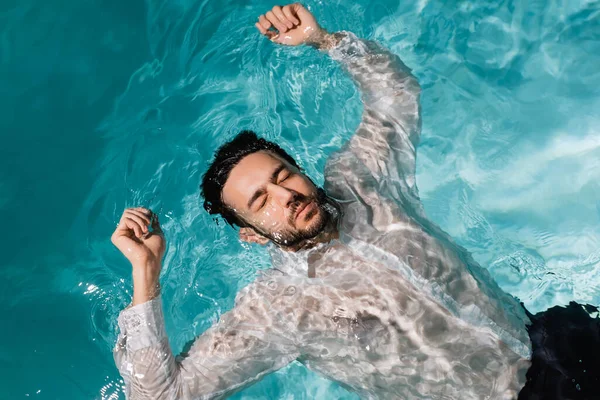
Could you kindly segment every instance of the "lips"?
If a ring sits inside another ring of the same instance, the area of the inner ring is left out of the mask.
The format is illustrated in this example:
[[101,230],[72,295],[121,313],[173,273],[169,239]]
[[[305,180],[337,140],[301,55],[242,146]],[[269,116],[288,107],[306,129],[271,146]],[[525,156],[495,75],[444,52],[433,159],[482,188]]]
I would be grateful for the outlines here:
[[298,219],[304,216],[306,210],[307,212],[311,207],[311,206],[313,203],[313,201],[311,201],[307,203],[300,206],[297,211],[296,214],[295,220],[298,221]]

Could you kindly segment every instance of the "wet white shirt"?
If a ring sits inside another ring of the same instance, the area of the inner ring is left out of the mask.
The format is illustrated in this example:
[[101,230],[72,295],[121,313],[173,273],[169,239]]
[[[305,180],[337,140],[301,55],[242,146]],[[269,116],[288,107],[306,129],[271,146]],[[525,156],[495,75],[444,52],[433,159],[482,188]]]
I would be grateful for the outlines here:
[[222,316],[218,323],[199,336],[187,353],[176,357],[171,352],[165,330],[160,298],[124,310],[119,317],[120,335],[114,352],[116,363],[125,381],[127,399],[202,399],[223,398],[295,360],[355,391],[365,399],[515,399],[524,382],[531,349],[526,327],[529,321],[518,301],[501,290],[485,269],[476,264],[469,253],[425,217],[415,183],[415,150],[420,136],[419,84],[400,60],[383,48],[348,33],[328,54],[342,63],[361,91],[365,108],[362,121],[352,139],[328,160],[325,172],[325,191],[341,203],[340,239],[292,254],[272,249],[273,267],[238,294],[234,308]]

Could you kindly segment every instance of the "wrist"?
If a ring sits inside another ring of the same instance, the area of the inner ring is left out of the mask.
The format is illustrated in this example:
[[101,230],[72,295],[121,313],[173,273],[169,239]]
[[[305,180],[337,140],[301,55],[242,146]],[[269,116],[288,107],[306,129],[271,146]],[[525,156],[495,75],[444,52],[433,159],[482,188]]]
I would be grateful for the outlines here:
[[159,282],[160,272],[160,264],[152,263],[142,263],[133,265],[132,271],[134,291],[133,296],[133,305],[141,304],[150,300],[156,297],[160,294],[160,286]]
[[316,48],[320,50],[329,50],[335,47],[340,41],[343,37],[343,34],[338,32],[330,33],[325,30],[326,29],[320,29],[314,32],[308,39],[306,43],[311,46]]

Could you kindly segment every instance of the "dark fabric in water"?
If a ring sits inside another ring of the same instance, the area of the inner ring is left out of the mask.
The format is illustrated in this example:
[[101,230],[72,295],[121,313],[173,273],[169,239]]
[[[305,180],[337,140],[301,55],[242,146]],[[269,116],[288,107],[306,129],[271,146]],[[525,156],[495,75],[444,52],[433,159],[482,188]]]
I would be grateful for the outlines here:
[[598,308],[590,305],[582,305],[572,302],[566,307],[556,306],[535,315],[528,313],[532,323],[528,328],[533,350],[532,359],[532,364],[527,373],[527,382],[519,395],[518,400],[583,400],[600,399],[600,320],[597,315],[590,315],[598,312]]

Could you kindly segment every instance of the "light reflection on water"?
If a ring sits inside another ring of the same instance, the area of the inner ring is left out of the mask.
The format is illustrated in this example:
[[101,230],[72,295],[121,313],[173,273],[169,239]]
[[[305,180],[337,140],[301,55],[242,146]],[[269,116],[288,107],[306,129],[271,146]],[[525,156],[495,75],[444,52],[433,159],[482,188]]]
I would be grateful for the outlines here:
[[[6,265],[2,267],[0,298],[9,327],[0,333],[1,357],[8,385],[0,389],[0,398],[36,397],[41,398],[118,398],[121,382],[109,354],[116,336],[116,316],[131,298],[129,267],[107,240],[121,212],[126,206],[143,205],[159,211],[169,243],[163,276],[167,326],[175,352],[232,306],[236,291],[252,280],[257,269],[269,268],[267,254],[255,247],[241,246],[232,230],[214,223],[201,207],[197,185],[214,148],[241,129],[252,129],[283,144],[317,182],[322,182],[325,158],[351,135],[360,118],[360,100],[355,88],[334,63],[311,49],[276,47],[260,38],[253,29],[254,18],[273,4],[262,2],[219,3],[183,0],[131,2],[127,6],[90,3],[78,7],[48,2],[41,6],[25,1],[2,10],[2,76],[7,78],[2,104],[6,148],[1,151],[0,209],[10,233],[3,242]],[[423,133],[417,164],[417,180],[427,213],[490,270],[504,289],[518,296],[533,312],[572,300],[600,304],[600,124],[598,120],[600,77],[599,3],[581,1],[485,2],[361,2],[307,2],[328,29],[351,29],[360,36],[377,39],[402,57],[422,82]],[[350,393],[295,364],[236,396],[240,398],[354,398]],[[39,226],[39,209],[51,234],[32,234]]]

